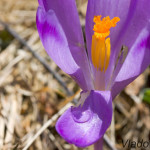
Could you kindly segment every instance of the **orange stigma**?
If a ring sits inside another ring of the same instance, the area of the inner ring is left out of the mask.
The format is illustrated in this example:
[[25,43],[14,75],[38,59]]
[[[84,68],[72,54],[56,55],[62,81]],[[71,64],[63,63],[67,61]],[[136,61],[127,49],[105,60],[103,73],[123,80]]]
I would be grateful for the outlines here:
[[110,33],[110,28],[116,26],[116,23],[120,21],[120,18],[118,17],[114,17],[111,21],[109,16],[106,17],[101,20],[101,16],[94,16],[94,18],[93,20],[95,24],[93,30],[95,31],[92,37],[92,44],[91,49],[92,61],[95,68],[100,69],[100,70],[105,72],[107,70],[109,63],[110,56],[111,50],[110,38],[105,38],[108,37]]

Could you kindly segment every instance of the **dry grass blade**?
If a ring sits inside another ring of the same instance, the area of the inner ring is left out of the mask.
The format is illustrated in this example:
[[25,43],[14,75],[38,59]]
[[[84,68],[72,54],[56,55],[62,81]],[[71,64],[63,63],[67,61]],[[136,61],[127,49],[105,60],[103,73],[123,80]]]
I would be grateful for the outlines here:
[[13,139],[13,135],[15,126],[15,122],[17,115],[17,103],[14,96],[12,96],[10,101],[11,101],[10,114],[8,119],[7,130],[5,139],[5,143],[10,145],[11,144],[12,146],[13,142],[12,144]]
[[73,105],[70,103],[69,103],[65,106],[56,114],[43,125],[33,137],[31,137],[30,141],[29,141],[23,149],[23,150],[27,150],[31,145],[37,138],[40,134],[43,134],[41,133],[45,131],[44,130],[50,126],[55,120],[56,122],[56,120],[65,110],[71,106]]
[[104,140],[111,150],[117,150],[114,145],[110,140],[106,134],[104,136]]
[[59,150],[63,150],[63,148],[62,147],[56,139],[54,135],[50,132],[49,133],[49,137],[51,141],[55,144],[58,149]]
[[20,55],[18,56],[14,59],[2,70],[0,78],[0,85],[2,85],[2,84],[5,80],[10,74],[12,71],[14,66],[24,58],[26,56]]

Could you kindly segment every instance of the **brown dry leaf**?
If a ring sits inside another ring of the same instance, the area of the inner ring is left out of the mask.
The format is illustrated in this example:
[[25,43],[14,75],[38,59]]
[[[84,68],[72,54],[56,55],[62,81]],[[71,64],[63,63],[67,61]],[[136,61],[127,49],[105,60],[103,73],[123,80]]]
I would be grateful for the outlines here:
[[147,75],[147,71],[144,71],[146,72],[142,74],[136,79],[125,88],[125,92],[129,95],[138,95],[140,91],[144,86],[146,82],[145,75],[146,73]]

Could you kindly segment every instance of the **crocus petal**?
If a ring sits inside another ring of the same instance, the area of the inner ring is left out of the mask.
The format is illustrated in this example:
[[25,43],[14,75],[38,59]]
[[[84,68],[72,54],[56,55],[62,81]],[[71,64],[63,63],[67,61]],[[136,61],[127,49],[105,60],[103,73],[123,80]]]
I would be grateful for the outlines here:
[[[110,91],[91,91],[89,96],[85,99],[83,106],[76,107],[72,107],[65,112],[58,120],[56,125],[56,129],[58,132],[66,141],[79,147],[85,147],[91,145],[102,137],[109,126],[111,122],[112,116],[112,101],[110,93]],[[82,95],[81,93],[81,97],[82,99]]]
[[87,81],[88,87],[92,87],[92,83],[90,78],[91,78],[90,74],[90,70],[87,56],[85,48],[84,43],[83,35],[81,27],[77,10],[75,0],[40,0],[43,1],[44,7],[46,11],[53,10],[62,28],[67,39],[69,48],[72,55],[77,65],[81,68],[82,68],[84,76]]
[[84,47],[84,43],[83,36],[81,28],[78,14],[75,2],[75,0],[43,0],[43,3],[46,11],[53,10],[61,25],[63,30],[64,30],[66,36],[68,40],[68,42],[69,40],[71,45],[71,43],[75,46],[77,46],[79,44]]
[[140,34],[129,52],[115,80],[115,83],[112,89],[112,96],[113,98],[127,85],[131,82],[140,74],[147,68],[150,63],[150,26],[146,27],[145,27]]
[[37,28],[39,33],[39,35],[44,47],[46,50],[48,54],[62,70],[72,76],[83,89],[87,89],[83,73],[79,66],[76,63],[73,58],[71,52],[70,54],[70,49],[69,49],[67,40],[64,32],[53,10],[49,10],[47,13],[43,8],[44,7],[39,7],[37,11],[37,16],[36,20],[37,24]]
[[[131,2],[130,0],[130,5],[126,20],[124,26],[123,25],[121,31],[120,30],[119,28],[115,30],[117,30],[121,32],[120,33],[117,35],[116,40],[114,44],[117,44],[118,42],[121,44],[126,45],[129,49],[133,46],[134,42],[143,29],[143,27],[147,26],[149,24],[150,20],[150,15],[149,11],[150,5],[150,1],[148,0],[141,1],[137,0],[132,0]],[[115,33],[113,31],[113,33],[115,37]],[[120,39],[120,42],[119,41]]]
[[[70,49],[75,55],[72,56],[75,57],[76,62],[78,62],[82,60],[82,54],[84,50],[84,42],[81,28],[79,20],[79,18],[77,10],[75,3],[75,0],[43,0],[44,6],[46,10],[46,11],[53,10],[61,25],[65,35],[66,35],[66,37],[69,42],[68,42],[71,47]],[[80,57],[81,59],[76,58],[76,57]],[[80,52],[80,56],[76,56],[79,55]]]
[[39,6],[44,8],[43,1],[44,0],[38,0]]

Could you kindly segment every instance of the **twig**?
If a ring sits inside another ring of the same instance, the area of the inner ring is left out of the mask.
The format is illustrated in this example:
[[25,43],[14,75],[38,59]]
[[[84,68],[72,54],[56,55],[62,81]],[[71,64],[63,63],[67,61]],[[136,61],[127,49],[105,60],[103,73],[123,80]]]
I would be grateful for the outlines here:
[[26,47],[29,52],[31,52],[34,57],[40,61],[43,65],[54,77],[54,79],[55,77],[57,81],[63,86],[66,91],[68,95],[72,95],[72,92],[68,90],[68,89],[66,85],[63,81],[60,75],[55,72],[55,71],[50,68],[50,67],[42,57],[31,48],[23,38],[22,38],[12,29],[5,23],[1,20],[0,19],[0,24],[2,24],[9,33],[15,38],[23,45]]

